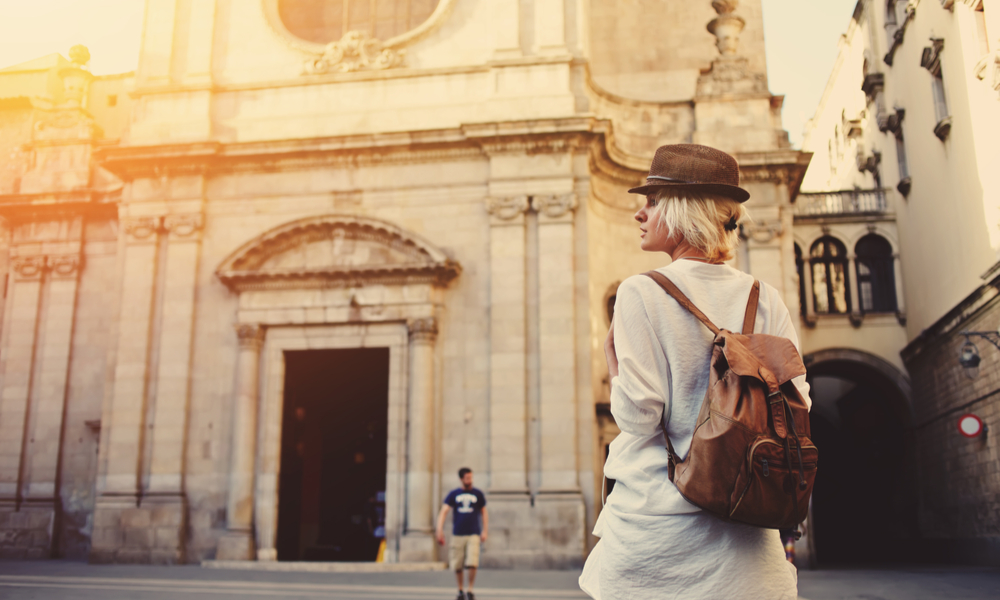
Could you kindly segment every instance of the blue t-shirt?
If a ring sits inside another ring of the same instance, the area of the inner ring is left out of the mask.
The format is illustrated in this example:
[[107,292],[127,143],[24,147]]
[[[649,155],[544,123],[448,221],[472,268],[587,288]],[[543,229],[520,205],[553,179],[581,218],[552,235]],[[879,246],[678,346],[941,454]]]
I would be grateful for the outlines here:
[[482,532],[480,518],[482,511],[486,504],[485,495],[475,487],[468,491],[463,488],[457,488],[449,493],[443,503],[454,509],[453,526],[453,536],[478,535]]

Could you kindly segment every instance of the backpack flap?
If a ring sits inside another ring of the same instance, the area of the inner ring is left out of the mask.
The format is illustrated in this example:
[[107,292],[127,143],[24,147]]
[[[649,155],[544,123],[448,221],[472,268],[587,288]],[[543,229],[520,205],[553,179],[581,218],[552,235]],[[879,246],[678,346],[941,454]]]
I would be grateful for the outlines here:
[[730,369],[738,375],[757,379],[766,385],[770,394],[778,393],[781,385],[796,377],[806,374],[806,370],[798,351],[790,340],[782,337],[763,334],[739,335],[723,330],[718,337],[726,339],[721,345]]

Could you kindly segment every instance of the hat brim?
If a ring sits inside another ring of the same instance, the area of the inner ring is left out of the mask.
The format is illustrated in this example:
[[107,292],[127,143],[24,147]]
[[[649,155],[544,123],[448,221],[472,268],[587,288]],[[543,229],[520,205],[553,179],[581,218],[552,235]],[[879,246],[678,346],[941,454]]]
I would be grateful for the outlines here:
[[674,183],[664,182],[651,183],[628,190],[629,193],[647,195],[662,188],[670,188],[678,190],[687,190],[717,194],[730,198],[737,202],[742,203],[749,199],[750,195],[748,191],[740,187],[726,184],[714,183]]

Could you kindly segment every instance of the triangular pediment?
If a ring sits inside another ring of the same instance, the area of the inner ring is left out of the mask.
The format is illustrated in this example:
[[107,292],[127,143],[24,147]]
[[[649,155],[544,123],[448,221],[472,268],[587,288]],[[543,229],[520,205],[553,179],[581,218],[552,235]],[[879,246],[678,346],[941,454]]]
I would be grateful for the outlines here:
[[334,215],[304,219],[283,225],[255,238],[233,253],[218,269],[219,278],[229,287],[238,290],[249,289],[335,287],[382,283],[430,282],[436,285],[445,285],[461,271],[459,265],[438,248],[416,235],[384,221],[364,217]]

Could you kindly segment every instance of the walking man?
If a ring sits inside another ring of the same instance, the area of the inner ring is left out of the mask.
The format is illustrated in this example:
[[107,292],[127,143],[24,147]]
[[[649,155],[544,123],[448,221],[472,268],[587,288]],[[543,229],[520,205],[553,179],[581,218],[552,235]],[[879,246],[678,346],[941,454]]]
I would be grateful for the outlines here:
[[[482,491],[473,487],[473,474],[471,469],[463,467],[457,472],[463,486],[451,491],[445,499],[437,519],[436,538],[439,544],[444,545],[444,526],[447,515],[451,509],[455,509],[453,520],[453,535],[451,541],[449,556],[451,569],[455,571],[458,587],[457,600],[474,600],[473,587],[479,562],[480,544],[487,540],[488,524],[488,516],[485,496]],[[466,594],[463,579],[463,569],[468,569],[468,591]]]

